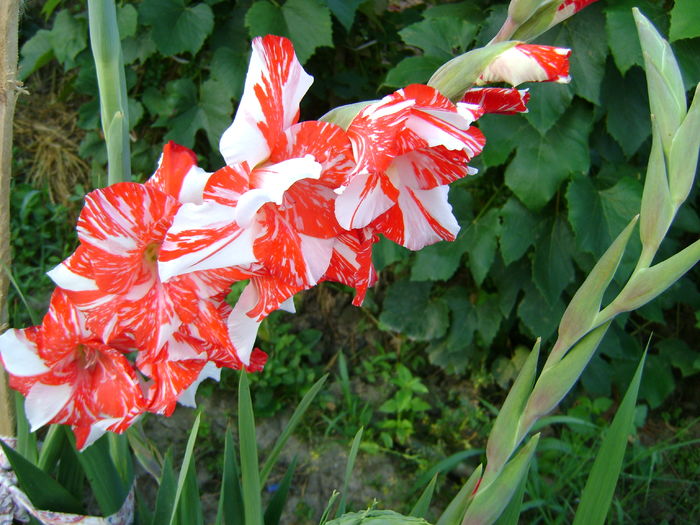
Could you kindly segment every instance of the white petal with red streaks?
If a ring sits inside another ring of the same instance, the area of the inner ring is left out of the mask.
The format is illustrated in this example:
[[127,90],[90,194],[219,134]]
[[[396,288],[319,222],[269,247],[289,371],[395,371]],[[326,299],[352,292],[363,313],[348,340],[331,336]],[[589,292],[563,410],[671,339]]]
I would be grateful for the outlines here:
[[212,202],[206,202],[202,205],[184,204],[177,213],[159,253],[158,270],[161,281],[165,282],[172,277],[197,270],[203,270],[250,264],[256,261],[253,251],[254,228],[241,229],[234,221],[235,209]]
[[[452,208],[448,201],[448,186],[441,186],[428,190],[411,189],[401,192],[399,198],[399,204],[404,218],[405,240],[404,246],[412,250],[417,250],[444,239],[451,240],[455,238],[460,228],[452,212]],[[446,232],[450,233],[446,239]]]
[[251,282],[246,286],[229,316],[227,321],[229,336],[237,352],[239,359],[246,365],[250,365],[250,358],[261,321],[247,316],[248,312],[256,306],[259,300],[259,295],[254,284]]
[[31,426],[31,431],[35,431],[53,419],[64,407],[70,400],[73,393],[73,388],[71,384],[48,385],[38,382],[31,389],[25,400],[25,410],[27,418]]
[[477,83],[481,85],[494,82],[507,82],[514,86],[526,82],[553,81],[563,83],[570,82],[568,56],[572,53],[570,49],[536,45],[520,44],[505,51],[492,62],[480,76]]
[[80,275],[71,270],[66,263],[68,261],[64,261],[46,273],[54,282],[58,286],[67,290],[79,292],[86,292],[99,290],[95,280],[86,276]]
[[324,274],[328,268],[333,251],[334,238],[322,239],[301,234],[298,235],[301,241],[301,249],[306,265],[307,274],[305,280],[310,284],[316,284]]
[[28,340],[24,336],[21,330],[11,329],[0,335],[0,355],[8,373],[17,376],[25,377],[38,375],[49,371],[43,360],[38,356],[35,344]]
[[280,37],[269,36],[253,39],[253,50],[246,78],[244,92],[233,123],[223,134],[220,141],[220,151],[229,165],[247,161],[252,168],[268,158],[277,136],[294,123],[298,114],[300,101],[313,82],[313,78],[305,72],[297,59],[290,41]]
[[246,228],[262,205],[268,202],[275,202],[278,206],[282,204],[284,193],[296,182],[303,179],[319,179],[322,169],[322,165],[315,161],[312,155],[306,155],[302,158],[295,158],[282,161],[278,163],[254,170],[251,174],[251,181],[254,187],[240,196],[235,212],[235,219],[239,226]]
[[186,389],[182,392],[178,398],[178,403],[184,406],[195,408],[196,404],[195,397],[198,386],[205,380],[209,378],[220,382],[221,368],[218,368],[213,362],[207,362],[202,369],[196,380]]
[[394,205],[394,201],[383,191],[381,184],[381,176],[373,172],[362,172],[356,174],[352,177],[343,191],[335,200],[335,212],[337,221],[343,228],[348,230],[365,227],[373,220]]

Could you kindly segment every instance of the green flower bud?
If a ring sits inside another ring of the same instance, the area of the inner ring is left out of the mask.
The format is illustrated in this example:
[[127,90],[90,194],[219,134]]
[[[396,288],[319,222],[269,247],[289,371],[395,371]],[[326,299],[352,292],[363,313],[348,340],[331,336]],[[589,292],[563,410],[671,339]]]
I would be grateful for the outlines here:
[[404,525],[430,525],[428,522],[421,518],[406,516],[401,515],[393,511],[387,510],[368,510],[364,511],[344,514],[344,515],[331,521],[326,522],[326,525]]

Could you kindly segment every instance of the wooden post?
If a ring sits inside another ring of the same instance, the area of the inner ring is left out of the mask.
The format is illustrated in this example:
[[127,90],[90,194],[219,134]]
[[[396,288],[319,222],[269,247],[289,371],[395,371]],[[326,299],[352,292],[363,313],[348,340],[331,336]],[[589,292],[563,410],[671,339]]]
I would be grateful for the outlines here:
[[[1,0],[0,5],[0,333],[7,328],[7,293],[9,285],[9,279],[3,268],[10,268],[10,186],[12,147],[12,125],[19,84],[17,79],[19,0]],[[15,431],[12,404],[12,397],[8,387],[4,370],[0,370],[0,436],[13,436]]]

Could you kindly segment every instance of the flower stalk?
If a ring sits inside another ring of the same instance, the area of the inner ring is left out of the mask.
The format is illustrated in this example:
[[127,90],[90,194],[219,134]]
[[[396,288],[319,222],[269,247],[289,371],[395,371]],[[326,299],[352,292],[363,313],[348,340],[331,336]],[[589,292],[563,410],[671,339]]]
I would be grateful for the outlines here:
[[108,185],[131,179],[130,157],[128,103],[122,53],[114,0],[88,0],[90,40],[95,63],[99,90],[102,127],[107,147],[108,167]]

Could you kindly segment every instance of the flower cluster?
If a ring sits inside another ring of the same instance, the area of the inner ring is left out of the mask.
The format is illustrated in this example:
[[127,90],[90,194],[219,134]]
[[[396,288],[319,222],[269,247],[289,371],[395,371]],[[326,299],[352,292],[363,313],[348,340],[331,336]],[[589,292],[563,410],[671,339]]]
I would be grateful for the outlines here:
[[[456,104],[428,85],[411,85],[364,107],[345,129],[327,121],[299,121],[299,103],[313,81],[296,58],[291,42],[278,36],[255,38],[244,93],[233,123],[222,135],[220,149],[227,165],[210,174],[197,166],[195,153],[179,145],[166,144],[156,172],[143,184],[124,182],[88,193],[77,227],[80,244],[74,254],[48,273],[57,286],[42,325],[21,330],[10,330],[0,337],[0,351],[13,387],[26,396],[26,412],[33,429],[50,422],[72,425],[80,449],[107,431],[122,432],[143,412],[170,414],[176,403],[193,404],[195,387],[206,377],[217,378],[222,367],[260,371],[268,357],[254,346],[258,325],[269,313],[280,308],[293,310],[292,296],[325,280],[339,282],[356,289],[355,304],[360,304],[377,277],[371,261],[371,249],[379,233],[413,251],[441,240],[455,240],[459,227],[447,198],[450,183],[475,171],[467,163],[484,148],[484,135],[471,124],[486,112],[525,112],[528,93],[511,88],[473,88]],[[505,53],[484,70],[478,83],[568,80],[568,50],[520,44]],[[248,281],[233,308],[225,301],[233,282]]]

